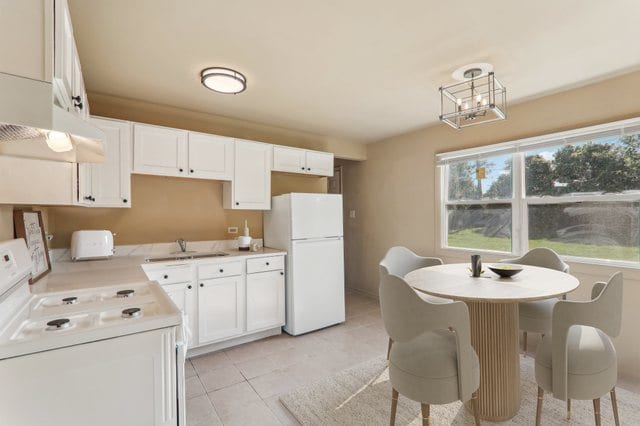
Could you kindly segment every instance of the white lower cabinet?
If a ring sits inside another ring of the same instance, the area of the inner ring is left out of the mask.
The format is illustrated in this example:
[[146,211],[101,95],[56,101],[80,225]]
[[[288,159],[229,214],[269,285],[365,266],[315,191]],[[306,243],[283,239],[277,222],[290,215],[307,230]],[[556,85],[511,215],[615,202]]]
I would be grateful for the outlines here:
[[211,343],[226,338],[234,337],[240,335],[244,332],[244,317],[245,311],[243,277],[234,277],[200,280],[198,291],[198,308],[199,344]]
[[192,281],[185,282],[163,285],[162,287],[175,304],[182,312],[185,318],[188,337],[188,347],[193,347],[196,343],[197,331],[196,327],[197,319],[197,291],[194,287]]
[[248,274],[246,279],[247,293],[247,331],[253,331],[275,327],[284,325],[285,321],[284,290],[284,270],[273,271]]

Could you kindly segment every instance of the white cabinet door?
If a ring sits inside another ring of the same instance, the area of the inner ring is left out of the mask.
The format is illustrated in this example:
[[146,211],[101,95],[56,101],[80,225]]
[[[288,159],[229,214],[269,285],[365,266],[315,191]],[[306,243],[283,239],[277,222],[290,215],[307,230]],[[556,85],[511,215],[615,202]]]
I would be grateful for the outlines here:
[[74,46],[73,89],[71,96],[71,106],[69,110],[74,112],[84,119],[88,119],[88,103],[86,97],[85,87],[83,79],[80,61]]
[[188,155],[189,177],[222,180],[233,180],[234,141],[232,138],[193,132],[189,132]]
[[306,173],[305,150],[280,146],[274,146],[273,151],[273,170],[277,171],[295,173]]
[[284,271],[280,270],[257,273],[247,275],[247,331],[252,331],[276,327],[284,325],[285,321],[284,292]]
[[184,282],[180,283],[162,285],[163,289],[185,316],[187,332],[188,334],[188,346],[191,347],[197,342],[196,335],[196,320],[197,291],[191,282]]
[[73,34],[73,30],[67,0],[55,0],[54,21],[55,34],[54,39],[54,79],[56,87],[56,91],[63,107],[71,110],[71,99],[74,88],[74,84],[73,79],[75,63],[75,44]]
[[99,207],[131,207],[131,184],[130,180],[131,168],[131,123],[124,121],[106,119],[92,118],[91,122],[105,132],[106,137],[104,141],[105,159],[103,163],[91,164],[80,164],[78,172],[78,203]]
[[270,209],[271,201],[271,176],[272,154],[272,145],[242,140],[235,140],[234,178],[232,183],[225,182],[223,197],[224,208],[241,209],[266,210]]
[[306,173],[315,175],[324,176],[333,176],[333,172],[334,155],[330,153],[314,151],[306,151]]
[[242,276],[205,280],[198,280],[198,339],[200,345],[239,335],[244,332],[244,314],[245,300],[243,278]]
[[183,130],[162,127],[135,123],[134,126],[134,161],[133,172],[136,173],[158,175],[188,177],[187,171],[188,132]]

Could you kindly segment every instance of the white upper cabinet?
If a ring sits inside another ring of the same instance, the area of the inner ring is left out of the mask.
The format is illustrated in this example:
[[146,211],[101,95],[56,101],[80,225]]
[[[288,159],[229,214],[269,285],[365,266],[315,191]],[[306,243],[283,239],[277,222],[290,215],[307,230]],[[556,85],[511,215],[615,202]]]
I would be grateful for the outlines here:
[[189,132],[188,139],[188,164],[190,177],[207,179],[224,180],[232,180],[233,176],[234,160],[234,140],[231,138],[207,134],[193,132]]
[[316,151],[306,151],[306,165],[307,173],[315,175],[326,176],[333,176],[334,171],[333,168],[334,158],[333,153],[320,152]]
[[223,207],[229,209],[240,209],[269,210],[271,205],[271,183],[272,145],[242,140],[235,140],[235,147],[234,170],[233,182],[225,182],[223,189]]
[[273,151],[273,170],[277,171],[295,173],[306,173],[306,165],[305,150],[280,146],[274,146]]
[[131,207],[131,182],[130,178],[131,170],[131,122],[97,118],[92,118],[91,122],[105,132],[106,137],[104,141],[105,159],[103,163],[89,164],[78,164],[78,203],[96,207]]
[[276,171],[324,176],[333,176],[333,160],[334,158],[332,153],[321,152],[281,146],[274,146],[273,161],[273,170]]
[[62,106],[70,105],[74,90],[74,77],[76,56],[73,29],[68,4],[66,0],[56,0],[54,4],[54,14],[55,20],[54,24],[55,32],[54,57],[54,81],[56,85],[56,90],[63,104]]
[[134,123],[134,159],[133,172],[135,173],[170,176],[180,176],[187,177],[189,174],[187,169],[188,143],[188,131],[163,127]]

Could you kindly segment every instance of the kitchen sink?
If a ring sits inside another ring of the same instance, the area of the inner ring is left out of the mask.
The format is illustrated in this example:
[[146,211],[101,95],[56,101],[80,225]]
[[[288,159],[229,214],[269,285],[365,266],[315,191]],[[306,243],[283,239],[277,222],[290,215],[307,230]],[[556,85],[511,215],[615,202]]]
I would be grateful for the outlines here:
[[181,260],[200,259],[200,258],[219,257],[228,256],[230,253],[222,252],[202,252],[189,251],[185,252],[174,252],[167,256],[154,257],[150,257],[145,259],[146,262],[161,262]]

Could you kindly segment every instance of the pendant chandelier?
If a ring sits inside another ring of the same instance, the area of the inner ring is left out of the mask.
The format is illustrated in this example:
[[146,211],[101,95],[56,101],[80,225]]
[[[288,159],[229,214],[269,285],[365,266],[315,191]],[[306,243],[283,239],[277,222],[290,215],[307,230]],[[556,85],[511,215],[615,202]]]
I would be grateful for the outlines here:
[[440,88],[441,100],[441,112],[439,119],[454,128],[459,129],[475,125],[506,119],[506,89],[496,78],[489,64],[472,64],[457,70],[452,75],[460,81]]

